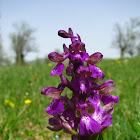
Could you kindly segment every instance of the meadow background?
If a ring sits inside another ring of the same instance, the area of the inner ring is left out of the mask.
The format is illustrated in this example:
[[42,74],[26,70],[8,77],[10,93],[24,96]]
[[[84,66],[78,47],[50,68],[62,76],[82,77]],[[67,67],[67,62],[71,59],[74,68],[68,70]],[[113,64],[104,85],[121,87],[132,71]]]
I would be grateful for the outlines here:
[[[54,68],[54,64],[48,63],[50,64],[39,65],[29,66],[31,65],[19,66],[1,66],[0,69],[0,140],[56,140],[55,136],[58,135],[60,140],[70,140],[70,136],[62,131],[58,132],[53,132],[47,129],[49,116],[45,111],[52,99],[44,96],[40,94],[41,89],[48,86],[58,87],[57,86],[60,82],[59,76],[51,76],[50,71]],[[115,105],[113,115],[114,121],[112,125],[100,135],[99,140],[103,139],[106,140],[139,140],[140,138],[140,91],[140,76],[139,72],[140,68],[140,57],[134,57],[136,58],[115,59],[113,60],[109,59],[105,59],[97,65],[104,71],[105,75],[105,79],[114,79],[116,87],[112,94],[118,96],[119,96],[119,103]],[[68,92],[69,96],[72,93]]]

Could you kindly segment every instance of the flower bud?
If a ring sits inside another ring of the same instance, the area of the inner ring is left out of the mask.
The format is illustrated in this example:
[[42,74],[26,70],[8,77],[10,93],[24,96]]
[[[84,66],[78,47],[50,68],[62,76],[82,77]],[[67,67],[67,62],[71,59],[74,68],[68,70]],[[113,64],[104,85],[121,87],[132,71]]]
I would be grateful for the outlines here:
[[69,38],[69,34],[65,31],[63,30],[59,30],[58,33],[58,35],[64,38]]

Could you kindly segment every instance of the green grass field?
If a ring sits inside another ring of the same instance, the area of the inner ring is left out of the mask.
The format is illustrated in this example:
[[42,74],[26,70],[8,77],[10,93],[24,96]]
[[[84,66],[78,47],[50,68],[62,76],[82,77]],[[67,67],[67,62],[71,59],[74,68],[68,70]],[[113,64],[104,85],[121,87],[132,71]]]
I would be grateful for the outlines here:
[[[59,76],[51,76],[49,72],[53,69],[54,65],[50,66],[46,65],[30,66],[8,66],[0,67],[0,140],[55,140],[55,135],[58,135],[60,140],[69,140],[70,136],[62,131],[58,132],[53,132],[47,129],[49,115],[45,111],[52,99],[44,96],[40,94],[41,89],[48,86],[58,87],[57,86],[60,82]],[[111,94],[119,96],[120,101],[115,106],[113,115],[114,119],[113,125],[111,126],[100,135],[99,139],[110,140],[136,140],[140,139],[140,57],[135,58],[122,60],[104,60],[97,65],[104,71],[106,76],[105,79],[112,79],[115,81],[116,89]],[[31,104],[26,104],[25,102],[27,99],[31,100]]]

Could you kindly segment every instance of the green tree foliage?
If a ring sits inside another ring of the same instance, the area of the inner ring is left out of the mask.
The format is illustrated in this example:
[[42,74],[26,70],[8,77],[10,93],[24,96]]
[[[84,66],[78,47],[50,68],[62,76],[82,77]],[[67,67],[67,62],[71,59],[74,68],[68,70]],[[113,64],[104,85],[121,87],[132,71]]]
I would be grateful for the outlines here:
[[28,53],[36,50],[35,47],[35,43],[34,45],[35,37],[34,39],[33,34],[35,30],[30,27],[27,23],[23,22],[19,24],[15,24],[14,26],[15,30],[15,32],[11,33],[10,36],[12,47],[13,51],[14,51],[16,56],[15,57],[16,64],[23,65],[24,65],[25,61],[25,57],[27,54]]
[[123,27],[122,25],[121,27],[121,25],[117,23],[114,28],[115,35],[114,38],[113,43],[113,47],[115,47],[119,49],[120,51],[120,57],[123,58],[125,54],[127,54],[132,57],[132,56],[137,55],[140,50],[140,19],[134,18],[133,18],[128,21],[130,22],[126,22]]

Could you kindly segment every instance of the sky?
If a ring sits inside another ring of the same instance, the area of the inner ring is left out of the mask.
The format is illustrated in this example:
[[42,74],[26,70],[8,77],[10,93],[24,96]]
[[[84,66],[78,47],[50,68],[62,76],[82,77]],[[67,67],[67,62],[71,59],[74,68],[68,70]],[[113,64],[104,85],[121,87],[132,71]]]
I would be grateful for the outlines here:
[[68,28],[72,28],[74,34],[78,33],[80,36],[83,43],[85,43],[87,52],[90,54],[97,52],[101,52],[105,58],[119,58],[119,50],[112,48],[112,41],[114,37],[114,33],[113,29],[115,24],[118,23],[122,25],[126,22],[131,18],[140,18],[140,0],[72,0],[68,1],[64,0],[0,0],[0,10],[1,14],[0,23],[0,29],[2,40],[4,50],[11,59],[14,60],[14,53],[11,48],[10,33],[14,32],[13,24],[17,23],[18,24],[23,21],[29,24],[31,28],[35,28],[34,37],[36,38],[35,42],[36,44],[37,52],[28,53],[25,58],[28,62],[28,60],[33,60],[37,58],[42,58],[46,57],[49,53],[54,51],[56,49],[62,50],[64,42],[67,47],[71,43],[69,39],[60,38],[58,35],[58,30],[68,30]]

